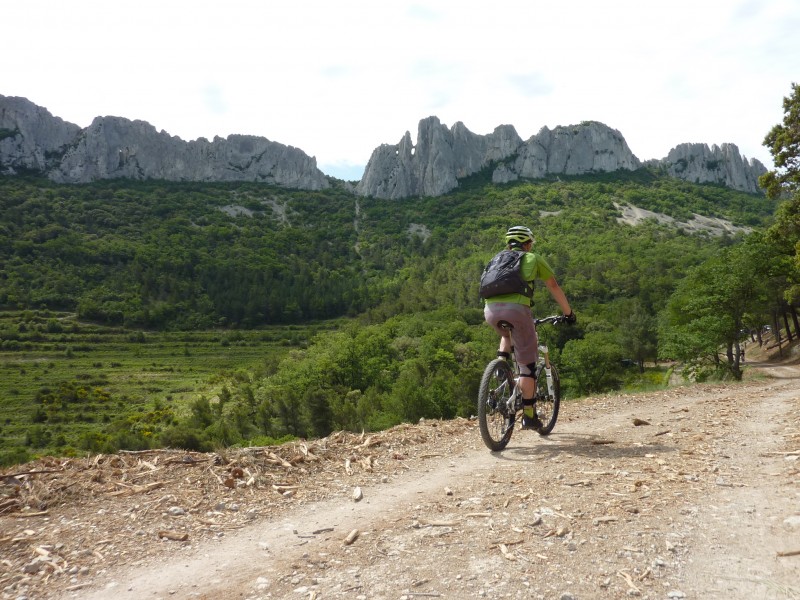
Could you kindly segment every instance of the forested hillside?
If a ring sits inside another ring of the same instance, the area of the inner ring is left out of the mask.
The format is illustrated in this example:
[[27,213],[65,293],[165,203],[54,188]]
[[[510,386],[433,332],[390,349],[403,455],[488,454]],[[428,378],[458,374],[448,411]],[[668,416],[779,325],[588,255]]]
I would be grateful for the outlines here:
[[643,171],[639,175],[520,184],[500,189],[477,179],[447,197],[394,202],[359,199],[345,191],[307,192],[248,184],[186,184],[120,181],[73,186],[20,178],[0,178],[0,255],[3,265],[0,306],[7,308],[45,308],[76,311],[80,318],[107,324],[174,330],[216,326],[249,327],[358,315],[373,307],[400,313],[432,305],[476,306],[475,275],[484,259],[495,250],[508,223],[528,223],[539,235],[538,248],[553,259],[560,275],[580,305],[604,303],[614,299],[638,297],[651,310],[670,289],[683,267],[701,261],[705,250],[731,241],[684,235],[678,230],[647,225],[636,229],[617,224],[615,203],[627,203],[689,221],[693,213],[726,218],[741,226],[762,226],[774,209],[774,202],[721,188],[693,186],[667,178],[659,179]]
[[[538,237],[535,248],[549,259],[579,318],[578,326],[543,332],[561,366],[567,397],[629,385],[660,385],[668,372],[651,365],[675,328],[663,327],[669,309],[680,316],[682,306],[668,302],[692,269],[735,250],[744,236],[693,232],[652,220],[635,225],[620,222],[621,206],[634,206],[688,222],[696,214],[728,220],[741,231],[765,230],[775,211],[776,201],[715,186],[698,186],[642,170],[632,173],[492,185],[485,172],[462,182],[458,191],[442,197],[392,201],[358,198],[341,186],[324,192],[295,191],[249,183],[212,184],[116,181],[81,185],[59,185],[39,179],[0,177],[0,307],[20,318],[3,319],[0,334],[6,367],[14,368],[37,352],[48,352],[47,334],[66,336],[54,312],[118,331],[265,330],[281,325],[305,326],[335,319],[331,326],[297,339],[264,366],[218,380],[178,407],[172,394],[142,392],[134,404],[142,417],[122,428],[111,417],[75,435],[52,421],[53,407],[83,401],[99,404],[96,393],[79,389],[110,389],[114,385],[101,377],[90,384],[70,381],[62,395],[52,389],[14,393],[15,420],[6,423],[15,444],[30,448],[110,450],[163,444],[200,448],[291,436],[324,435],[337,428],[378,429],[406,420],[471,415],[482,366],[494,354],[495,336],[484,324],[476,285],[483,266],[500,247],[508,225],[528,224]],[[538,289],[534,298],[538,314],[556,311],[545,291]],[[33,422],[41,433],[57,427],[60,435],[30,436]],[[148,409],[166,404],[168,415],[161,420]],[[674,340],[667,357],[678,358],[681,348]]]

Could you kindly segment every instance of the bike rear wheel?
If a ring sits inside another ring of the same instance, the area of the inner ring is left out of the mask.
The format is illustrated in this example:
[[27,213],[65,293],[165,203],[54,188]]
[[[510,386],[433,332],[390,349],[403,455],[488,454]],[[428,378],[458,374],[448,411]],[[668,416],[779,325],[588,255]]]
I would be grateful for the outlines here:
[[509,399],[513,392],[513,372],[505,360],[498,358],[489,363],[485,370],[480,384],[478,400],[478,419],[481,436],[486,446],[493,451],[501,451],[507,446],[513,432],[513,423],[514,411],[509,409]]
[[544,364],[537,370],[536,389],[535,397],[536,399],[536,412],[543,426],[539,431],[539,435],[548,435],[553,429],[556,423],[560,406],[560,381],[558,372],[555,366],[551,364],[551,371],[553,386],[553,394],[550,394],[546,377]]

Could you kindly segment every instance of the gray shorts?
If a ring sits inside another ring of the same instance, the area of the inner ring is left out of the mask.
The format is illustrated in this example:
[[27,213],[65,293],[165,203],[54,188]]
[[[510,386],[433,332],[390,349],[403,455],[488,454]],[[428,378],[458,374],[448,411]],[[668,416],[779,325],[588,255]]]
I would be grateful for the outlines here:
[[522,373],[530,373],[524,366],[534,363],[538,360],[538,337],[531,312],[530,307],[516,303],[495,302],[486,304],[484,310],[485,320],[502,336],[508,336],[507,332],[497,325],[501,321],[507,321],[513,325],[513,343],[516,360],[520,367]]

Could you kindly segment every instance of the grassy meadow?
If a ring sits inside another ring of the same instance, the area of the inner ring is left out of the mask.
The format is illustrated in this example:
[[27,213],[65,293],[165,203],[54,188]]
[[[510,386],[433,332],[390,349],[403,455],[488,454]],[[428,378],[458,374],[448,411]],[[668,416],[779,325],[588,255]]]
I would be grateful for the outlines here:
[[39,454],[75,455],[95,450],[99,438],[116,435],[134,435],[145,440],[186,415],[192,402],[203,397],[213,401],[227,390],[272,372],[280,356],[291,348],[305,345],[314,328],[306,326],[280,326],[248,331],[203,331],[181,332],[136,331],[78,322],[73,314],[48,311],[0,311],[0,406],[4,407],[0,421],[0,464],[13,464]]

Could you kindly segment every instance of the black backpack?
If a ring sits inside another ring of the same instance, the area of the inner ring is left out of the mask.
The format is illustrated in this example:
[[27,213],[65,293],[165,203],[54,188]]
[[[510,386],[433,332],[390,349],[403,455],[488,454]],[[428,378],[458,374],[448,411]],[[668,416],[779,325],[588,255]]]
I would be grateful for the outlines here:
[[533,286],[523,279],[521,271],[521,263],[524,252],[509,250],[503,250],[493,257],[483,271],[480,282],[480,297],[486,299],[495,296],[514,293],[522,294],[530,299],[533,294]]

